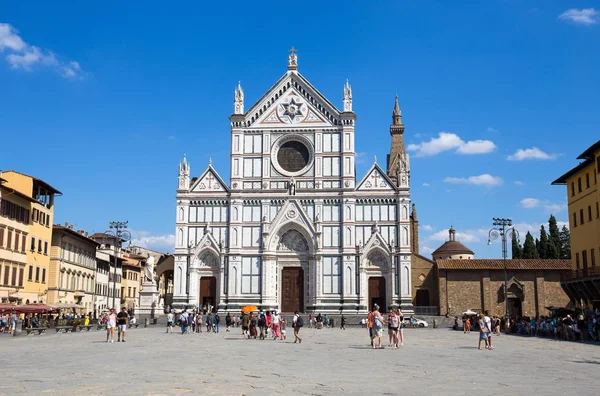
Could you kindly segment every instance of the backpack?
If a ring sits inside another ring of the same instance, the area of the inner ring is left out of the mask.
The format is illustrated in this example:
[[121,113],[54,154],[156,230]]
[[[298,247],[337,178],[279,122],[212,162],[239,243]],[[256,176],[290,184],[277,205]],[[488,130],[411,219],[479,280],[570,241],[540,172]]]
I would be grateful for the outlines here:
[[295,326],[298,327],[303,327],[304,325],[304,323],[302,317],[298,315],[297,319],[296,320]]
[[192,325],[194,321],[192,316],[190,316],[192,315],[188,316],[188,324],[191,325]]
[[215,314],[214,316],[214,320],[215,324],[219,324],[220,322],[220,318],[218,314]]

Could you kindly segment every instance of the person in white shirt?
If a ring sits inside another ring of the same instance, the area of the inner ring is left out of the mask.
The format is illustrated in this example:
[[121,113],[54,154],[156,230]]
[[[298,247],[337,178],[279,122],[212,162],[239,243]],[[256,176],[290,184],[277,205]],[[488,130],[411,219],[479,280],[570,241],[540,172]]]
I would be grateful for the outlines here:
[[[485,315],[483,319],[483,323],[484,325],[487,329],[489,349],[492,350],[494,349],[492,345],[491,336],[492,332],[491,319],[489,316],[489,312],[487,309],[484,313]],[[487,345],[486,348],[488,348]]]
[[174,318],[174,314],[171,312],[170,311],[167,315],[167,333],[172,333]]
[[280,317],[278,311],[279,310],[274,310],[274,314],[272,316],[272,322],[271,324],[272,332],[274,340],[281,339],[280,326]]

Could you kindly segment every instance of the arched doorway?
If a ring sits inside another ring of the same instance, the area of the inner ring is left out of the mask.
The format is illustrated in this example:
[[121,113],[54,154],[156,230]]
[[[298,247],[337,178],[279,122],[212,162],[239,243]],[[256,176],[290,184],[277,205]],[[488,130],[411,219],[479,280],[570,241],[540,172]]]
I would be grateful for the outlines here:
[[[216,307],[217,303],[217,278],[214,276],[207,276],[201,275],[199,285],[199,293],[198,304],[202,307]],[[209,268],[212,269],[219,269],[219,258],[210,252],[206,252],[199,257],[201,269]]]
[[[368,279],[368,301],[369,309],[372,309],[376,303],[379,307],[380,312],[387,312],[386,280],[384,276],[370,276]],[[382,273],[386,271],[389,266],[388,264],[388,260],[383,252],[379,250],[374,250],[367,256],[368,263],[367,264],[369,268],[376,268],[378,273]]]
[[280,305],[281,311],[285,313],[303,312],[305,304],[304,298],[305,294],[305,273],[304,268],[308,265],[307,259],[309,248],[307,241],[299,231],[291,229],[283,234],[277,246],[278,256],[278,261],[281,271],[281,285],[280,290],[281,294]]

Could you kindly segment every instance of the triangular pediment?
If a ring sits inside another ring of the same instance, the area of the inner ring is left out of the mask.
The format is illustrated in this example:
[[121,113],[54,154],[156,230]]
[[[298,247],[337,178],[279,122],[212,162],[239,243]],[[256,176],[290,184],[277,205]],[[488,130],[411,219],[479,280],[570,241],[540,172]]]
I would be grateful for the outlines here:
[[261,99],[245,113],[245,125],[249,127],[288,127],[292,126],[321,127],[328,127],[340,125],[339,117],[340,111],[332,104],[301,75],[295,71],[288,71]]
[[267,250],[276,250],[279,243],[279,239],[289,230],[295,230],[301,233],[309,245],[309,249],[314,250],[316,246],[316,230],[312,222],[297,200],[288,200],[280,209],[273,220],[269,225],[266,234],[268,235],[266,244]]
[[194,183],[191,187],[189,191],[198,192],[228,192],[229,190],[227,186],[223,180],[214,169],[210,164],[207,169],[203,173]]
[[377,163],[374,163],[366,174],[363,178],[359,183],[357,189],[359,191],[373,191],[377,190],[384,191],[395,191],[396,187],[392,181],[379,166]]
[[193,255],[192,268],[205,267],[214,267],[220,265],[218,260],[222,252],[221,251],[222,247],[219,241],[216,240],[210,229],[210,225],[207,225],[203,236],[196,246],[193,249]]

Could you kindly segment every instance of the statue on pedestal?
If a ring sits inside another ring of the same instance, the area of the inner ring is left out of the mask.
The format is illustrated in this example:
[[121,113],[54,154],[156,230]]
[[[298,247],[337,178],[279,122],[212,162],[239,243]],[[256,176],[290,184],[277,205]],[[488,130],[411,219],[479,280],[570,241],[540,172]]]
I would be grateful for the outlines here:
[[145,281],[150,283],[154,283],[155,278],[154,269],[154,264],[155,260],[153,256],[151,256],[147,259],[146,263],[145,272]]

